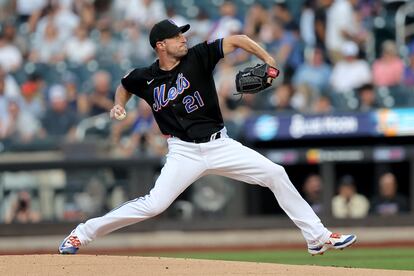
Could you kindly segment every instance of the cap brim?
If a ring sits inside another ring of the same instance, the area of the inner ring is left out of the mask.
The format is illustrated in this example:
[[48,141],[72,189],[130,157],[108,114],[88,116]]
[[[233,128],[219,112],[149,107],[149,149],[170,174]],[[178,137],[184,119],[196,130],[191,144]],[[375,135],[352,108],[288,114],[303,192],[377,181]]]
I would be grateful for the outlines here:
[[180,27],[179,28],[180,32],[183,33],[187,32],[190,28],[190,26],[191,25],[188,24],[184,25]]
[[178,27],[179,28],[175,30],[177,31],[173,31],[175,32],[171,34],[166,38],[171,38],[179,34],[179,33],[183,33],[187,32],[190,28],[190,26],[191,25],[188,24]]

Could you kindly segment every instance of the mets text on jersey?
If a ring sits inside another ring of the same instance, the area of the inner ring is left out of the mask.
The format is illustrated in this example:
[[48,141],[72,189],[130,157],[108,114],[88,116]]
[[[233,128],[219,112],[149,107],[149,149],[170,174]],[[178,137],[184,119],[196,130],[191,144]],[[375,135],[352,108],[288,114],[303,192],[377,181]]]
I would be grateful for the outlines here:
[[177,96],[183,93],[186,89],[190,87],[190,82],[184,77],[182,73],[181,73],[177,75],[176,86],[175,88],[174,86],[169,89],[167,93],[166,92],[166,84],[163,84],[154,88],[154,93],[153,91],[154,98],[154,102],[153,106],[152,106],[155,112],[157,112],[163,108],[161,107],[163,107],[167,106],[170,101],[172,101],[177,98]]

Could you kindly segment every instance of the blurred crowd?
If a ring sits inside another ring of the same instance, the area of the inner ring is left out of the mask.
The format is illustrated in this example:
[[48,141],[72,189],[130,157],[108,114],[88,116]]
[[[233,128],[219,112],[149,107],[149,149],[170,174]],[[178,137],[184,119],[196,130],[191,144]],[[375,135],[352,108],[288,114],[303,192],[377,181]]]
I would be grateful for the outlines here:
[[[216,66],[215,76],[222,112],[231,135],[237,139],[246,118],[254,112],[297,112],[320,114],[338,111],[368,111],[380,107],[413,106],[414,70],[414,40],[407,36],[404,45],[396,45],[395,32],[388,36],[375,31],[386,10],[385,1],[363,0],[320,0],[282,1],[267,1],[251,3],[253,1],[196,1],[195,9],[183,11],[175,1],[145,0],[2,0],[0,6],[0,151],[26,149],[28,144],[41,149],[52,148],[62,142],[76,142],[88,139],[108,141],[117,155],[131,155],[143,152],[158,155],[165,153],[165,142],[154,122],[149,107],[135,98],[128,107],[128,119],[122,122],[110,122],[108,112],[112,107],[115,90],[122,76],[132,68],[148,65],[154,61],[155,55],[148,41],[148,32],[154,23],[167,17],[179,24],[191,23],[191,28],[187,36],[190,46],[203,41],[244,33],[266,48],[274,57],[283,74],[270,89],[257,95],[235,96],[234,76],[237,70],[247,64],[256,64],[259,60],[238,50]],[[206,3],[214,7],[215,13],[200,7]]]
[[[370,198],[358,192],[358,187],[364,183],[358,183],[352,175],[345,175],[340,178],[336,186],[335,196],[332,198],[331,205],[332,216],[336,218],[345,219],[358,219],[365,218],[368,214],[384,216],[391,216],[409,212],[409,201],[407,196],[399,190],[399,185],[396,176],[391,172],[386,172],[380,175],[372,197]],[[305,199],[317,214],[323,214],[326,209],[323,204],[322,194],[323,190],[323,180],[319,174],[310,174],[303,183],[302,192]],[[404,186],[406,183],[402,183]]]
[[[373,191],[369,194],[357,190],[367,186],[349,174],[344,175],[338,179],[336,183],[326,183],[318,173],[308,174],[299,190],[315,212],[319,216],[330,215],[326,212],[330,208],[332,217],[339,219],[362,219],[368,216],[377,216],[388,217],[406,214],[410,211],[409,199],[403,190],[406,183],[400,183],[394,173],[389,170],[379,175],[373,186]],[[36,190],[22,189],[9,195],[4,206],[4,213],[0,213],[0,222],[9,223],[35,223],[41,221],[54,221],[58,220],[73,221],[83,220],[93,216],[100,215],[117,206],[127,199],[124,188],[120,185],[107,189],[112,185],[102,179],[107,179],[108,175],[101,174],[102,178],[96,177],[85,182],[83,187],[74,187],[77,183],[73,182],[70,191],[67,189],[63,201],[58,200],[63,195],[56,195],[53,201],[53,207],[51,212],[45,212],[45,204],[41,204],[39,195]],[[331,206],[326,206],[323,201],[323,195],[324,185],[333,185],[336,189],[330,202]],[[194,208],[193,204],[198,204],[194,201],[180,200],[167,212],[167,216],[174,215],[175,209],[185,202]],[[193,189],[193,197],[204,196],[198,191]],[[218,185],[223,184],[215,178],[214,183]],[[221,207],[209,214],[222,211]],[[221,193],[225,190],[220,190],[219,198],[225,196]],[[196,187],[206,187],[205,183]]]
[[[222,112],[230,135],[236,139],[240,137],[245,120],[256,112],[322,114],[340,111],[363,112],[383,107],[414,107],[414,36],[407,35],[402,45],[397,43],[394,21],[396,8],[387,6],[392,1],[370,0],[299,0],[295,1],[271,0],[264,1],[236,0],[198,1],[158,0],[0,0],[0,152],[60,149],[62,144],[92,141],[88,146],[103,144],[113,155],[128,156],[145,154],[163,156],[166,152],[166,143],[154,121],[150,106],[135,97],[127,106],[128,116],[124,121],[110,121],[108,113],[114,102],[114,94],[121,77],[134,67],[148,66],[157,58],[148,41],[148,33],[154,23],[169,17],[179,25],[191,23],[191,29],[186,35],[190,46],[205,41],[237,34],[246,34],[265,48],[273,55],[282,74],[268,90],[256,95],[236,95],[234,77],[238,69],[261,62],[256,58],[240,50],[228,56],[216,66],[215,79]],[[380,176],[371,198],[357,192],[360,185],[349,174],[338,180],[336,195],[332,200],[332,216],[339,218],[362,218],[370,214],[391,215],[409,211],[407,198],[398,191],[398,183],[394,174],[388,172]],[[62,209],[63,219],[78,220],[102,212],[106,196],[103,181],[93,180],[83,197],[77,196],[80,202],[68,200]],[[4,222],[36,222],[42,219],[36,197],[24,189],[9,197],[3,217]],[[302,193],[317,214],[322,214],[324,209],[321,194],[323,183],[320,174],[309,175],[303,185]],[[110,192],[115,196],[114,203],[126,200],[121,188]],[[413,3],[401,0],[398,7]]]

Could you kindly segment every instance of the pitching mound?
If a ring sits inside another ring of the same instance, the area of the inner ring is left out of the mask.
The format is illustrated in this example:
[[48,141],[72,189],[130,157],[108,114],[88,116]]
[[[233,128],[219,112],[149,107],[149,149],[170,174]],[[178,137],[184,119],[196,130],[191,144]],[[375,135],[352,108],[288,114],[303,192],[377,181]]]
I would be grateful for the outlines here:
[[409,274],[409,272],[385,270],[377,270],[328,267],[283,265],[263,263],[217,261],[186,259],[160,258],[155,257],[115,256],[102,256],[80,255],[73,256],[51,255],[22,255],[18,256],[0,256],[0,275],[74,275],[78,276],[83,275],[184,275],[271,275],[345,275],[400,275]]

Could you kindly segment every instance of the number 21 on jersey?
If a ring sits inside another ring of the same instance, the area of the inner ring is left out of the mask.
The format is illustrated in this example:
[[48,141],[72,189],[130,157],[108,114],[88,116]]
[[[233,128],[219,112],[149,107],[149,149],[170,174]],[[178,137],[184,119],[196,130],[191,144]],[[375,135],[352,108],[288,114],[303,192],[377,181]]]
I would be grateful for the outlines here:
[[185,96],[182,100],[182,102],[185,106],[187,113],[190,113],[196,110],[200,107],[204,107],[204,103],[198,91],[197,91],[193,93],[195,94],[193,95],[189,95]]

